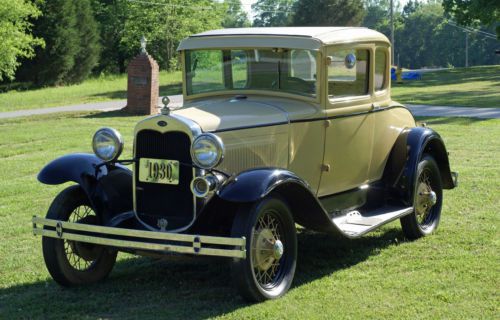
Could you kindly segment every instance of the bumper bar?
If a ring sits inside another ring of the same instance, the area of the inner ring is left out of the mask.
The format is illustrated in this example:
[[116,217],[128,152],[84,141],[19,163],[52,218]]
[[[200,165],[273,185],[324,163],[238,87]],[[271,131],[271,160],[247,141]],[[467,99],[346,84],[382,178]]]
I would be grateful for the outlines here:
[[182,234],[164,232],[146,231],[130,229],[99,226],[61,221],[52,219],[47,219],[34,216],[32,219],[33,227],[33,234],[42,236],[68,240],[129,249],[144,250],[162,252],[172,252],[199,255],[241,258],[246,258],[246,251],[245,247],[246,243],[245,237],[237,238]]

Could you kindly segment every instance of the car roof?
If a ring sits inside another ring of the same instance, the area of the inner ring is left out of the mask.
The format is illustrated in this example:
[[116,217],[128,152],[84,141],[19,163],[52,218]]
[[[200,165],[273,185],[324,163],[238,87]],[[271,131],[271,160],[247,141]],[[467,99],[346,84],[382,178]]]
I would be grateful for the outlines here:
[[246,47],[256,48],[261,47],[278,47],[316,50],[325,45],[354,42],[383,42],[389,44],[389,41],[385,35],[374,30],[361,27],[265,27],[261,28],[233,28],[214,30],[204,32],[193,35],[181,41],[178,50],[199,49],[203,48]]

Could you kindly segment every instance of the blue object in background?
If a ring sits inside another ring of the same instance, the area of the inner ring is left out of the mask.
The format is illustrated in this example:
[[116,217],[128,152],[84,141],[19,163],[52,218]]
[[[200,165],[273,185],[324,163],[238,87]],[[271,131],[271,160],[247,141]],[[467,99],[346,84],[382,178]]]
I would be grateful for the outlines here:
[[[410,71],[408,72],[403,72],[402,75],[402,80],[421,80],[422,78],[422,74],[419,72],[414,71]],[[396,68],[392,67],[391,70],[391,80],[395,81],[396,79]]]

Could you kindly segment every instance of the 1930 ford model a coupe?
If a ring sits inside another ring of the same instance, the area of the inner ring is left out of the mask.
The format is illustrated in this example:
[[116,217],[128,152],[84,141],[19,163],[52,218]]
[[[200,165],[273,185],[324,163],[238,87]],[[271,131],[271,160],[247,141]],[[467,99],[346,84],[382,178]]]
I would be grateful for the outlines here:
[[[183,107],[174,111],[164,108],[161,114],[144,119],[135,126],[133,160],[118,160],[124,144],[120,134],[112,128],[99,129],[93,137],[94,154],[70,154],[54,160],[41,171],[38,178],[44,184],[58,184],[70,181],[78,183],[61,192],[52,203],[45,218],[33,217],[34,233],[43,236],[43,253],[48,270],[57,283],[68,286],[94,282],[104,279],[112,269],[118,251],[146,254],[179,253],[231,257],[233,280],[245,298],[256,301],[279,297],[289,289],[294,275],[297,256],[296,224],[314,230],[356,238],[390,221],[400,219],[404,235],[413,239],[427,235],[438,227],[443,198],[442,190],[455,188],[457,175],[450,171],[447,151],[441,137],[429,127],[417,126],[410,112],[390,98],[390,44],[383,34],[364,28],[260,28],[211,31],[192,36],[182,41],[179,48],[184,68]],[[126,163],[133,164],[133,171],[125,167]]]

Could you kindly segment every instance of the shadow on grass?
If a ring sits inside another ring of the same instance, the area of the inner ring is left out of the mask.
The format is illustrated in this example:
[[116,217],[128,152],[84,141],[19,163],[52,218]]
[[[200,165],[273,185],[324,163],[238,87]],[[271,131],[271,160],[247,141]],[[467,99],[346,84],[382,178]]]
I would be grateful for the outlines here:
[[424,122],[428,125],[430,126],[434,124],[444,124],[459,125],[466,126],[475,124],[475,123],[488,121],[495,120],[493,119],[476,118],[460,117],[455,117],[449,116],[451,117],[415,117],[416,120],[420,122]]
[[109,118],[130,117],[136,117],[139,115],[127,112],[123,109],[118,110],[108,111],[97,112],[89,114],[83,115],[82,118],[98,119],[101,118]]
[[[248,305],[239,296],[231,284],[230,273],[230,261],[218,258],[188,257],[175,256],[167,259],[157,260],[141,257],[133,257],[119,261],[116,265],[109,279],[96,285],[68,289],[59,287],[51,280],[19,285],[8,288],[0,289],[0,315],[9,318],[118,318],[181,318],[198,319],[219,316]],[[314,281],[338,271],[356,265],[390,245],[397,239],[402,242],[402,232],[398,229],[390,229],[384,233],[375,234],[356,240],[335,237],[328,235],[303,231],[298,234],[299,248],[299,256],[296,276],[292,290],[306,283]]]
[[[160,96],[169,95],[173,95],[182,94],[182,83],[176,83],[172,84],[166,85],[161,85],[159,88],[159,94]],[[127,97],[127,90],[116,90],[118,91],[114,91],[97,94],[91,96],[91,97],[95,97],[111,99],[126,99]]]

